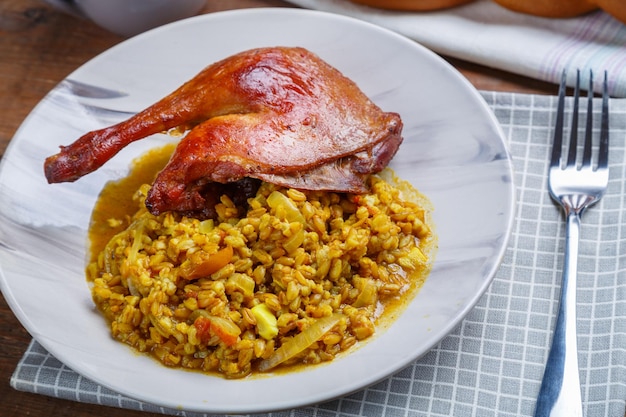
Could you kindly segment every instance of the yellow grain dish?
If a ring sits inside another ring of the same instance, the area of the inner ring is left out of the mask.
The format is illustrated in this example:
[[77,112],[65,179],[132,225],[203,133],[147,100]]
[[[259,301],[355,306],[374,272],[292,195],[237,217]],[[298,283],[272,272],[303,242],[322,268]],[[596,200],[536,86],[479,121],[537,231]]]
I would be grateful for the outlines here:
[[[141,352],[150,353],[165,365],[221,374],[228,378],[239,378],[254,373],[329,361],[371,337],[415,295],[429,272],[435,245],[427,200],[407,184],[396,179],[387,169],[382,175],[369,178],[371,192],[363,195],[300,191],[263,183],[243,214],[224,196],[217,208],[219,219],[201,221],[170,213],[154,216],[145,209],[144,200],[150,185],[144,184],[135,188],[129,215],[123,215],[124,205],[111,199],[124,197],[124,193],[104,191],[94,213],[91,230],[93,254],[87,272],[94,301],[107,320],[113,337]],[[139,173],[149,157],[136,163]]]

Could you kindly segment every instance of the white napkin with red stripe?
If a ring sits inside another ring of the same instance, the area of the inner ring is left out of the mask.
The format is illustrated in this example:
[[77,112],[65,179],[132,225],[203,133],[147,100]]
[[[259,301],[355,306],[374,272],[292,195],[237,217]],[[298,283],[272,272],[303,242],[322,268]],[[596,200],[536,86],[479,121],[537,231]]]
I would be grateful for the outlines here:
[[[410,12],[382,10],[356,4],[346,0],[287,0],[301,7],[351,16],[382,26],[402,34],[441,54],[550,82],[558,83],[564,69],[580,68],[585,78],[591,68],[597,75],[607,69],[609,77],[609,91],[613,97],[626,97],[626,25],[600,10],[580,17],[564,19],[551,19],[531,16],[511,11],[498,5],[490,0],[480,0],[461,6],[436,12]],[[574,71],[569,71],[569,84],[574,85]],[[600,92],[600,83],[596,83],[595,90]]]

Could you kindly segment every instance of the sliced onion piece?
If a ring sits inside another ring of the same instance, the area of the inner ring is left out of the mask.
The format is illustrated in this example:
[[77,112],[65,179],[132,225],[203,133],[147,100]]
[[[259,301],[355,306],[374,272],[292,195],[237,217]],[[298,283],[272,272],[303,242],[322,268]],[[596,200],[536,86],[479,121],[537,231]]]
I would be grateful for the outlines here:
[[267,358],[260,362],[259,367],[259,371],[263,372],[273,368],[285,361],[293,357],[307,348],[320,339],[340,321],[344,316],[338,312],[330,316],[324,317],[317,320],[304,330],[282,345]]

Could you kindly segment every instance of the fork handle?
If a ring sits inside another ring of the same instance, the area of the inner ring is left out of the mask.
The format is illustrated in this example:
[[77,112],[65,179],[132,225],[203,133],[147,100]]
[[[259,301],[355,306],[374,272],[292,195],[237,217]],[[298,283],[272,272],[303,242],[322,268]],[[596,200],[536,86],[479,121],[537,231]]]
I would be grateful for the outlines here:
[[577,266],[581,211],[570,210],[566,209],[566,230],[564,262],[560,300],[558,314],[551,347],[536,406],[535,417],[582,417],[582,403],[577,350],[576,311]]

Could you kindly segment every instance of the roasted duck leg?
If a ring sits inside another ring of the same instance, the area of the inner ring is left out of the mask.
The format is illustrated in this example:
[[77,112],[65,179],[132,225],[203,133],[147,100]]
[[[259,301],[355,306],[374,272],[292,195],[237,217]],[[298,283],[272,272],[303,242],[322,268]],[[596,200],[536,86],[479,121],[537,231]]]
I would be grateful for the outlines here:
[[397,113],[385,113],[366,97],[353,82],[312,53],[302,48],[275,47],[246,51],[211,65],[171,94],[128,120],[111,127],[90,132],[45,161],[45,173],[49,183],[73,181],[97,169],[129,143],[153,134],[173,129],[189,131],[179,144],[168,164],[156,179],[146,203],[154,214],[170,210],[187,213],[205,212],[206,193],[217,191],[210,183],[240,183],[245,178],[254,178],[296,188],[360,193],[366,191],[364,182],[367,175],[381,170],[393,156],[401,142],[402,121]]

